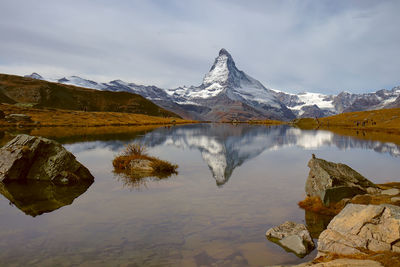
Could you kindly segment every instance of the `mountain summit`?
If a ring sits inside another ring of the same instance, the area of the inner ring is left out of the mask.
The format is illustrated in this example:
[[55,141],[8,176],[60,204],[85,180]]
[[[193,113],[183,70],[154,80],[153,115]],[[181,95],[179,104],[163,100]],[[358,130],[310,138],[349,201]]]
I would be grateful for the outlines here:
[[205,76],[203,80],[203,84],[202,85],[206,87],[211,85],[217,82],[220,86],[227,85],[228,82],[233,82],[235,77],[239,71],[236,67],[233,59],[229,52],[223,48],[219,52],[219,56],[215,60],[209,72]]
[[[292,119],[296,116],[278,100],[274,91],[266,88],[258,81],[237,68],[232,56],[226,49],[222,48],[209,71],[204,77],[203,82],[199,87],[182,87],[175,89],[168,90],[169,94],[178,102],[183,105],[187,105],[187,109],[193,108],[202,119],[214,121],[225,120],[244,120],[258,118],[266,118],[286,120]],[[187,104],[196,105],[196,108]]]
[[[202,84],[198,86],[180,87],[173,89],[164,89],[153,86],[146,86],[117,80],[106,83],[100,83],[74,76],[66,77],[56,80],[46,80],[101,90],[114,91],[124,91],[138,94],[160,106],[181,116],[188,119],[215,121],[227,121],[236,120],[243,121],[251,119],[266,119],[289,120],[299,117],[322,117],[349,111],[359,111],[375,109],[400,107],[400,87],[396,87],[391,90],[380,90],[374,93],[354,94],[343,92],[337,95],[327,95],[309,92],[296,94],[292,94],[268,89],[262,83],[248,75],[243,71],[238,69],[232,56],[226,49],[222,48],[215,59],[208,73],[204,76]],[[36,79],[45,79],[36,73],[25,76]]]

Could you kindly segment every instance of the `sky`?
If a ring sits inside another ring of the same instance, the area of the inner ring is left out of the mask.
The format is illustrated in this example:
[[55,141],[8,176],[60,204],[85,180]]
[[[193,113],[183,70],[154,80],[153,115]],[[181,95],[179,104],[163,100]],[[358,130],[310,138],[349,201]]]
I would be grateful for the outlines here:
[[400,1],[366,0],[297,0],[258,1],[228,0],[112,0],[56,0],[0,0],[0,72],[21,75],[36,72],[47,78],[57,78],[74,75],[102,82],[118,79],[139,84],[154,85],[164,88],[173,88],[185,85],[200,85],[204,76],[209,70],[220,49],[225,48],[232,54],[238,68],[262,82],[266,87],[293,93],[307,91],[333,94],[342,91],[358,93],[375,91],[384,88],[389,89],[400,84]]

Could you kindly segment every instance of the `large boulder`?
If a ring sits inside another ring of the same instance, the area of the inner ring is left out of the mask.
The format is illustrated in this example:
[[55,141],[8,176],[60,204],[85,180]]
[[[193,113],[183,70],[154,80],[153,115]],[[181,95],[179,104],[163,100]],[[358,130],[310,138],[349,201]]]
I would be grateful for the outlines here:
[[303,257],[311,252],[315,247],[314,243],[309,232],[304,224],[300,224],[290,221],[286,221],[286,222],[278,226],[269,229],[266,233],[267,238],[271,241],[276,243],[286,249],[290,251],[295,253],[298,257]]
[[388,204],[376,205],[370,205],[348,204],[329,224],[326,230],[319,235],[318,248],[319,255],[323,255],[329,253],[344,255],[363,254],[365,250],[376,251],[385,251],[400,252],[400,207]]
[[26,135],[18,135],[0,149],[0,181],[4,183],[19,180],[40,180],[51,181],[56,184],[70,184],[77,183],[81,181],[93,181],[94,179],[88,169],[78,162],[73,154],[69,152],[58,143],[54,141],[44,138]]
[[308,163],[310,170],[305,189],[308,197],[320,197],[325,206],[333,202],[338,202],[344,198],[350,198],[354,196],[378,190],[376,185],[354,170],[345,164],[330,162],[322,159],[316,158],[314,154],[312,158]]

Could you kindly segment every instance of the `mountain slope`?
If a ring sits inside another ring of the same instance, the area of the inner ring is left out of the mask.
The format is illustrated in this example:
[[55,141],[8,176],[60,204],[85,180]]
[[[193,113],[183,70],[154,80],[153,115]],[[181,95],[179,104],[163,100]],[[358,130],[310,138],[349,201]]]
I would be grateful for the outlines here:
[[[232,56],[225,49],[221,49],[208,73],[204,77],[202,84],[198,86],[180,87],[172,89],[164,89],[154,86],[148,86],[116,80],[105,83],[100,83],[75,76],[65,77],[54,81],[60,83],[107,91],[122,92],[128,92],[138,94],[162,107],[187,119],[218,121],[230,120],[267,119],[290,120],[294,118],[313,117],[325,117],[346,112],[398,107],[400,106],[400,87],[396,87],[391,90],[383,89],[372,93],[356,94],[345,92],[335,95],[329,95],[308,92],[295,94],[269,89],[258,81],[237,68]],[[45,79],[37,73],[32,73],[29,77],[36,79]]]
[[245,120],[253,118],[265,118],[286,120],[295,118],[295,115],[284,105],[279,100],[275,95],[274,91],[266,88],[258,81],[237,68],[235,63],[232,57],[225,49],[221,49],[210,70],[205,76],[201,85],[197,87],[183,87],[167,90],[170,96],[177,102],[182,104],[189,103],[198,105],[210,108],[201,114],[206,120],[219,120],[232,119]]
[[55,108],[71,110],[96,111],[110,111],[117,112],[134,113],[165,117],[177,117],[177,115],[171,112],[159,107],[155,104],[139,95],[126,92],[120,92],[102,91],[55,83],[30,78],[4,74],[0,74],[0,98],[3,103],[21,103],[28,104],[34,107],[43,108]]

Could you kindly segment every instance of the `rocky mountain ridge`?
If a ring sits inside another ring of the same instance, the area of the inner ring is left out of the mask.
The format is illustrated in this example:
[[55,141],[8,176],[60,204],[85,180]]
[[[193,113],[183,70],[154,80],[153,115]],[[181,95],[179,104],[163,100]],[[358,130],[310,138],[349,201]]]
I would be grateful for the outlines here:
[[[164,89],[154,86],[148,86],[129,83],[119,80],[114,80],[107,83],[99,83],[76,76],[71,76],[49,81],[101,90],[114,91],[123,91],[138,94],[166,109],[174,112],[185,118],[214,121],[229,120],[268,119],[290,120],[295,118],[308,117],[322,117],[347,112],[400,107],[400,85],[390,90],[382,89],[372,93],[355,94],[347,92],[342,92],[337,95],[328,95],[308,92],[295,94],[288,93],[267,88],[260,82],[237,68],[232,56],[225,49],[221,49],[208,73],[204,77],[202,84],[198,86],[180,87],[173,89]],[[25,76],[36,79],[45,79],[36,73]]]

